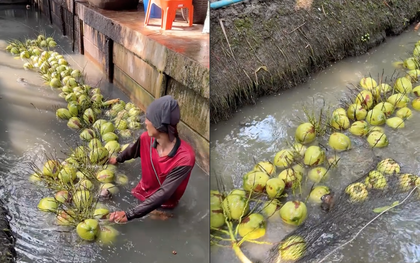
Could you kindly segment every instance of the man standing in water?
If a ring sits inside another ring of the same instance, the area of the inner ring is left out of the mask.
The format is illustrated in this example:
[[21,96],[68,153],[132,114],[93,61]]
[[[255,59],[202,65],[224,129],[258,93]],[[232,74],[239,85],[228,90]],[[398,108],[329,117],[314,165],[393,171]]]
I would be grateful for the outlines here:
[[195,163],[195,155],[191,146],[187,143],[178,137],[177,125],[180,120],[180,111],[178,103],[171,96],[167,95],[153,101],[149,106],[146,112],[145,126],[147,131],[141,134],[137,141],[128,147],[116,157],[110,158],[109,163],[112,164],[122,163],[127,160],[140,157],[142,174],[141,179],[137,186],[132,190],[132,194],[142,202],[139,205],[127,211],[117,211],[110,214],[110,221],[121,223],[129,221],[133,219],[142,217],[158,208],[174,208],[184,193],[188,183],[192,169]]

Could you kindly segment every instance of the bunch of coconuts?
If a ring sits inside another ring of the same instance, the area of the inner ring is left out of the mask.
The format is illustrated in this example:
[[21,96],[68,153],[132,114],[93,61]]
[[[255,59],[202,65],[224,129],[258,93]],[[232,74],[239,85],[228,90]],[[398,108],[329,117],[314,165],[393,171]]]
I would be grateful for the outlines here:
[[107,164],[109,158],[116,155],[126,148],[129,144],[120,145],[120,137],[129,141],[133,136],[133,132],[141,128],[140,118],[142,111],[131,102],[127,103],[119,99],[105,100],[99,88],[92,87],[84,82],[84,77],[80,70],[71,68],[64,56],[50,49],[57,45],[53,38],[41,35],[36,39],[23,42],[13,41],[5,48],[13,55],[19,55],[24,62],[24,69],[38,71],[49,86],[60,91],[59,96],[68,103],[66,108],[60,108],[56,110],[57,119],[67,121],[67,126],[71,129],[79,132],[80,145],[73,149],[64,160],[55,159],[51,158],[45,162],[42,168],[34,168],[34,173],[30,176],[30,180],[42,184],[52,190],[53,194],[40,200],[38,208],[43,211],[56,213],[56,224],[66,226],[73,226],[81,239],[89,241],[98,240],[102,243],[108,244],[113,242],[118,234],[117,230],[108,224],[106,218],[110,215],[107,206],[98,201],[118,193],[118,185],[128,185],[128,177],[118,172],[116,166]]
[[[280,150],[275,156],[273,162],[263,161],[254,166],[252,170],[244,175],[242,189],[235,189],[227,194],[211,190],[211,228],[223,228],[227,222],[236,222],[249,234],[241,237],[256,239],[264,237],[267,219],[278,212],[284,223],[297,226],[303,223],[307,217],[307,211],[305,203],[293,197],[294,191],[300,188],[302,180],[307,178],[314,183],[307,200],[313,203],[323,204],[326,200],[332,200],[330,188],[322,184],[328,177],[330,168],[335,166],[339,159],[337,155],[327,159],[325,151],[318,145],[317,139],[320,135],[320,123],[310,121],[299,124],[295,132],[295,143],[289,148]],[[420,40],[415,45],[412,56],[401,62],[395,63],[406,72],[403,77],[398,78],[391,83],[379,83],[371,77],[365,77],[360,80],[358,93],[346,108],[338,108],[333,111],[329,119],[328,127],[331,132],[328,141],[328,146],[337,153],[352,150],[351,136],[364,137],[371,148],[382,148],[388,146],[388,139],[385,133],[385,125],[392,129],[400,129],[405,127],[405,122],[412,117],[412,109],[420,112],[420,87],[418,83],[420,79]],[[387,181],[391,175],[398,177],[401,190],[407,190],[415,186],[420,186],[420,176],[405,173],[401,174],[399,164],[391,158],[386,158],[379,162],[375,170],[370,171],[364,182],[354,183],[347,186],[345,190],[351,202],[361,202],[367,199],[369,190],[381,190],[388,187]],[[282,241],[278,248],[282,259],[294,261],[302,257],[306,247],[305,240],[298,236],[291,236]],[[269,200],[264,202],[259,214],[254,208],[250,214],[250,196]],[[292,199],[282,204],[279,199],[291,195],[284,192],[292,188]],[[276,175],[276,170],[281,172]]]

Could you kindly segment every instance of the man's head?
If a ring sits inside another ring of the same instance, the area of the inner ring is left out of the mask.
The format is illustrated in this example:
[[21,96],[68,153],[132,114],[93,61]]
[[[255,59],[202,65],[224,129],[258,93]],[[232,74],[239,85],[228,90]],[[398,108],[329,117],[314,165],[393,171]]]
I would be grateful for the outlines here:
[[153,101],[147,109],[146,114],[146,119],[145,123],[148,134],[152,137],[157,137],[161,133],[167,133],[169,136],[169,140],[172,141],[177,135],[177,131],[176,126],[180,120],[180,111],[179,106],[176,100],[170,95],[166,95]]

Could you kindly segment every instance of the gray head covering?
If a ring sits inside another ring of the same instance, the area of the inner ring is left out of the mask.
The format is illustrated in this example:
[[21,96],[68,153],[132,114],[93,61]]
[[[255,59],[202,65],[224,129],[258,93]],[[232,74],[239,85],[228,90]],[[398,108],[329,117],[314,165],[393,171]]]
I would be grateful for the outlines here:
[[176,126],[180,119],[180,111],[179,106],[176,100],[170,95],[166,95],[153,101],[148,107],[146,113],[146,117],[153,125],[156,129],[160,132],[168,133],[171,143],[177,134]]

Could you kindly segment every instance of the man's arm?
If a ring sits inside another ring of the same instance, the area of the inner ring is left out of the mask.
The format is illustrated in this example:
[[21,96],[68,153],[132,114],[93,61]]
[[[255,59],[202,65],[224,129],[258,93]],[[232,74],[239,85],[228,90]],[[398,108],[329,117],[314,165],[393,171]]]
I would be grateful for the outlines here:
[[140,136],[134,143],[128,146],[125,150],[120,153],[116,159],[118,163],[122,163],[126,161],[131,159],[140,157]]
[[143,202],[134,208],[127,211],[126,214],[127,219],[130,220],[142,217],[146,215],[159,207],[172,196],[181,183],[188,177],[188,175],[192,168],[191,166],[181,166],[173,169],[167,176],[165,180],[159,189],[153,194]]

